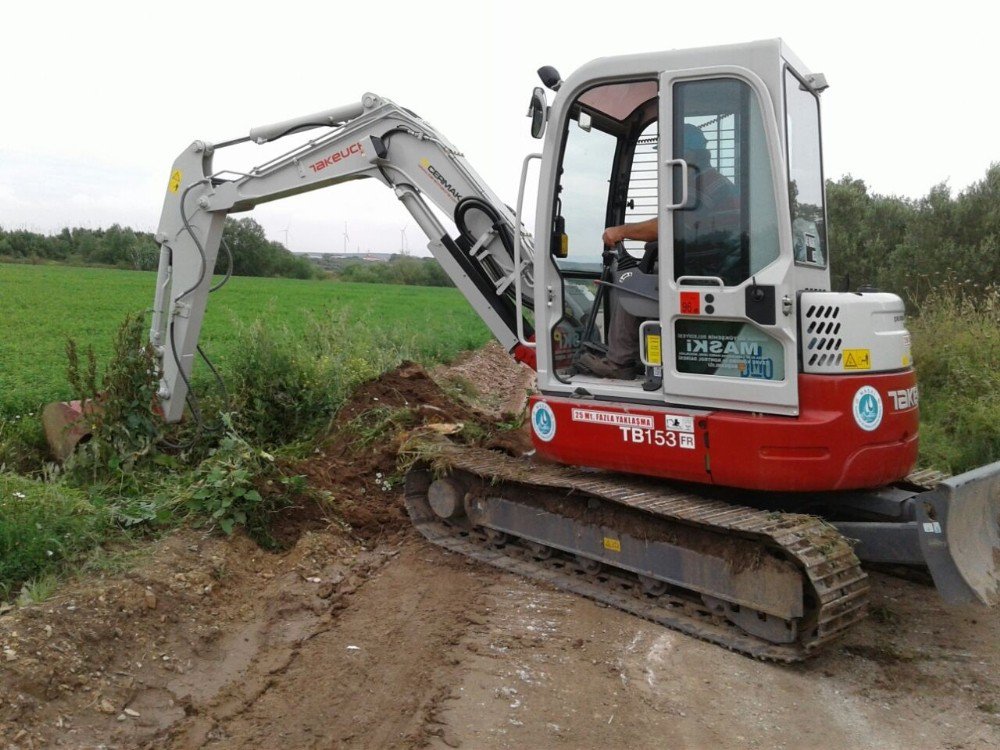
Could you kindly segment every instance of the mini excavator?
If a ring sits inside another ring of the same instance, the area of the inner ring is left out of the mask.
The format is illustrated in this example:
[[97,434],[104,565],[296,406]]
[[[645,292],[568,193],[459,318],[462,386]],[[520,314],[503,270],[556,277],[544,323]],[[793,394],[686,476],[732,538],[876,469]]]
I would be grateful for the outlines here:
[[[453,144],[413,112],[373,93],[331,110],[251,129],[248,136],[219,144],[196,140],[173,163],[158,231],[160,258],[150,337],[161,366],[160,406],[167,421],[179,421],[191,397],[190,378],[226,216],[269,201],[367,177],[390,188],[427,237],[429,250],[502,345],[538,375],[527,410],[536,454],[521,458],[459,445],[444,446],[433,468],[417,464],[406,477],[404,502],[415,525],[430,541],[504,569],[531,576],[748,655],[778,661],[800,661],[840,636],[865,615],[869,583],[860,561],[926,567],[946,602],[996,605],[1000,597],[1000,462],[953,477],[914,469],[918,444],[918,391],[901,298],[873,289],[831,292],[819,106],[825,76],[810,73],[781,40],[597,59],[563,80],[552,67],[539,70],[545,88],[534,88],[528,109],[533,137],[544,138],[542,152],[525,157],[515,209],[499,200]],[[604,355],[614,300],[637,318],[641,360],[634,379],[599,378],[578,366],[583,354]],[[314,135],[282,155],[242,172],[213,172],[213,155],[236,142],[267,143],[307,131]],[[656,242],[603,247],[604,227],[658,218]],[[709,169],[727,180],[733,199],[713,217],[703,193]],[[535,232],[521,225],[525,188],[533,161],[539,161]],[[699,135],[699,159],[684,144],[693,128]]]

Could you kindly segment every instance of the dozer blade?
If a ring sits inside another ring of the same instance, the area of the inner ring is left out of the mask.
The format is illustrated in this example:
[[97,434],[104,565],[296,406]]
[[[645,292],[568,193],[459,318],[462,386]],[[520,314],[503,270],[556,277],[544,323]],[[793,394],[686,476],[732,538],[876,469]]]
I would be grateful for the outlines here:
[[926,563],[942,598],[949,604],[981,603],[991,607],[1000,604],[1000,461],[962,474],[942,480],[937,487],[921,495],[916,505],[916,513],[920,534],[920,543]]

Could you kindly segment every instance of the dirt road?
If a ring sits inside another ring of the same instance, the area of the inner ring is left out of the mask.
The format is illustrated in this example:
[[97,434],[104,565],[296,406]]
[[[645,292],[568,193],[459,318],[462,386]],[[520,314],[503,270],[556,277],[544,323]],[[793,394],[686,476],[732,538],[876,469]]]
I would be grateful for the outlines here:
[[[873,616],[830,652],[795,668],[758,662],[601,606],[448,554],[420,539],[397,513],[360,514],[373,506],[398,507],[399,491],[357,477],[338,500],[359,523],[352,531],[311,515],[288,552],[265,553],[245,538],[222,539],[184,530],[154,544],[125,570],[73,582],[47,602],[0,615],[0,746],[15,748],[550,748],[990,748],[1000,746],[1000,622],[995,611],[945,610],[927,585],[873,573]],[[337,449],[329,449],[315,476],[337,473]],[[488,371],[502,383],[499,360],[476,363],[465,372]],[[490,390],[497,409],[511,402],[496,387]],[[368,470],[377,471],[385,456],[373,448]]]

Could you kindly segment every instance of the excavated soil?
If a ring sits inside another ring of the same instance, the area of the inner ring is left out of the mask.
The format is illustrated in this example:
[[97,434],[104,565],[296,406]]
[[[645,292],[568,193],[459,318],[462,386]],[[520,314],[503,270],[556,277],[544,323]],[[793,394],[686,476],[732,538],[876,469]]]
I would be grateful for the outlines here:
[[299,469],[328,500],[289,510],[279,527],[286,551],[267,553],[239,534],[229,540],[186,530],[147,545],[115,569],[70,581],[46,602],[0,613],[0,748],[664,748],[992,748],[1000,745],[1000,625],[996,611],[945,608],[926,584],[873,572],[873,615],[834,649],[803,665],[788,667],[757,662],[585,600],[473,563],[429,545],[410,529],[403,513],[396,452],[414,432],[451,432],[516,452],[525,446],[522,432],[490,430],[504,412],[519,413],[529,378],[496,347],[490,347],[431,377],[412,364],[362,388],[338,417],[329,441]]

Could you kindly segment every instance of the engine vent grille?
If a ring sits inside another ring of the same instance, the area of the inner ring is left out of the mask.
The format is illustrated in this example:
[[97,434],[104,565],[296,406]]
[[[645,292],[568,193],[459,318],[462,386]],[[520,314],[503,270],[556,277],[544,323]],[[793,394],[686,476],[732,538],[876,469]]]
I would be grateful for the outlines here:
[[811,367],[839,367],[842,363],[842,340],[840,334],[842,324],[838,319],[841,312],[840,306],[832,304],[809,305],[805,313],[803,324],[803,354],[807,365]]

